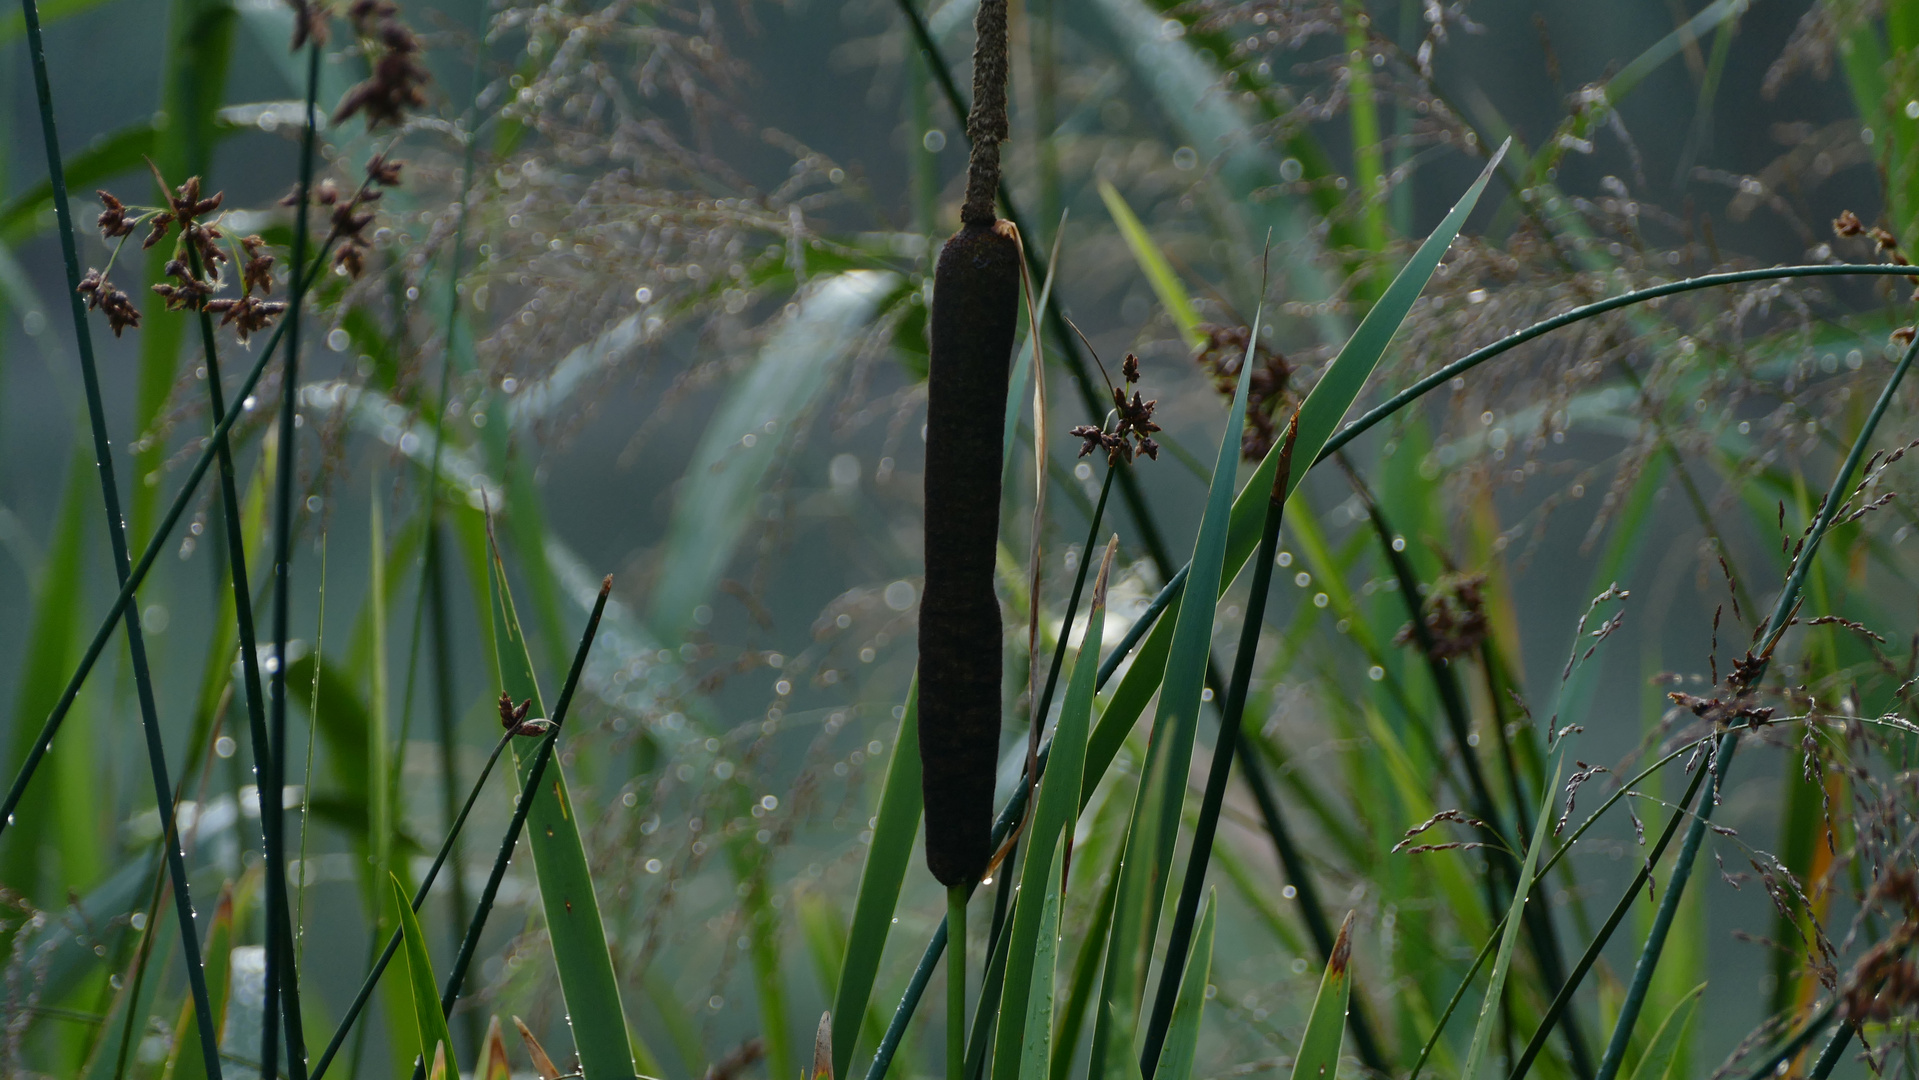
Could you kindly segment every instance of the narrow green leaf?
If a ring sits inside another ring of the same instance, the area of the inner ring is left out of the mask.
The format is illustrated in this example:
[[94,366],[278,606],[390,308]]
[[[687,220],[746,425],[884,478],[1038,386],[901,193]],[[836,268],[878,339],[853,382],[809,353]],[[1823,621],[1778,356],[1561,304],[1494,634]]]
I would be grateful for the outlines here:
[[1674,1080],[1685,1075],[1685,1065],[1679,1059],[1679,1051],[1685,1045],[1696,1015],[1696,1007],[1707,984],[1701,983],[1681,999],[1664,1020],[1632,1075],[1631,1080]]
[[1461,1080],[1479,1080],[1488,1063],[1487,1054],[1501,1014],[1500,1002],[1516,942],[1524,921],[1523,912],[1533,885],[1539,855],[1546,843],[1562,767],[1555,762],[1552,781],[1545,786],[1543,800],[1537,814],[1534,835],[1522,861],[1513,900],[1508,910],[1486,993],[1464,1066],[1460,1074]]
[[430,1060],[434,1047],[445,1045],[451,1058],[452,1037],[439,1001],[438,983],[432,968],[427,941],[411,905],[409,892],[396,875],[389,875],[392,899],[397,910],[407,964],[420,1055]]
[[[622,1009],[620,990],[581,838],[559,759],[550,762],[527,816],[525,833],[532,852],[539,890],[566,1008],[585,1080],[632,1080],[636,1069]],[[532,700],[529,717],[548,717],[502,563],[496,554],[490,559],[496,667],[504,690],[516,700]],[[536,756],[513,747],[517,778],[524,784]]]
[[1300,1042],[1291,1080],[1334,1080],[1343,1046],[1352,980],[1350,974],[1352,913],[1342,924]]
[[[1046,874],[1046,888],[1028,975],[1029,990],[1023,1017],[1024,1035],[1019,1054],[1018,1080],[1046,1080],[1050,1066],[1061,897],[1061,876],[1057,871]],[[1063,860],[1067,838],[1062,835],[1054,842],[1049,865],[1058,866]],[[1002,1018],[1001,1031],[1006,1029]]]
[[911,862],[922,809],[917,714],[917,681],[909,688],[880,799],[833,1004],[833,1075],[847,1077],[859,1033],[860,1018],[867,1008],[906,872]]
[[1199,1039],[1213,955],[1217,901],[1216,894],[1210,893],[1200,920],[1160,1057],[1156,1064],[1153,1080],[1191,1080]]
[[1122,237],[1183,339],[1192,347],[1203,345],[1206,338],[1199,328],[1200,321],[1184,286],[1145,226],[1133,212],[1119,191],[1108,181],[1101,179],[1099,183],[1099,192]]

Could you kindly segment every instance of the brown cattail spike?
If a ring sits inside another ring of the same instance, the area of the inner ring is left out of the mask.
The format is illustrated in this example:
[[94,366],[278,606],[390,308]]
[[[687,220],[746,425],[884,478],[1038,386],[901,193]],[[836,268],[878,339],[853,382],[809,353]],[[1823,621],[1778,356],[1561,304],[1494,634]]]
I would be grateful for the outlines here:
[[993,588],[1003,461],[1001,436],[1020,292],[1019,244],[1009,222],[965,226],[944,245],[937,268],[931,322],[925,477],[925,583],[920,615],[920,676],[919,713],[928,869],[948,887],[976,879],[988,862],[994,774],[999,743],[1002,664],[1000,607]]

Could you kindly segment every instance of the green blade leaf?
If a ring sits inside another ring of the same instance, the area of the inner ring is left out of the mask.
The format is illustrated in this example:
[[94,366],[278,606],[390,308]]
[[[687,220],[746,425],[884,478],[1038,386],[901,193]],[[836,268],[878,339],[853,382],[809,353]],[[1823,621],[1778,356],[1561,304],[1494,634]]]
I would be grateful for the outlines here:
[[1544,798],[1536,816],[1537,822],[1532,840],[1523,858],[1513,899],[1508,910],[1486,993],[1465,1063],[1460,1074],[1461,1080],[1478,1080],[1487,1065],[1487,1052],[1501,1013],[1500,1002],[1517,940],[1522,925],[1524,908],[1533,884],[1540,851],[1544,848],[1553,817],[1552,809],[1561,771],[1560,763],[1555,762],[1552,781],[1544,787]]
[[450,1057],[452,1036],[440,1007],[438,985],[432,968],[428,946],[416,915],[412,909],[408,891],[397,876],[389,874],[393,900],[397,908],[406,959],[420,1054],[431,1061],[434,1047],[445,1046]]
[[1210,894],[1200,920],[1160,1057],[1156,1064],[1153,1080],[1191,1080],[1212,962],[1217,902],[1216,894]]
[[[1050,871],[1046,876],[1046,887],[1027,981],[1030,989],[1023,1014],[1024,1030],[1019,1056],[1018,1080],[1046,1080],[1050,1066],[1061,896],[1061,874]],[[1049,865],[1058,866],[1063,862],[1066,838],[1061,836],[1054,841]],[[1004,1018],[1000,1030],[1005,1031]]]
[[920,753],[918,749],[917,682],[910,688],[883,787],[876,822],[860,882],[853,918],[832,1009],[833,1074],[845,1078],[855,1051],[861,1017],[865,1013],[897,906],[901,887],[912,858],[922,810]]
[[[525,832],[533,857],[540,896],[576,1049],[585,1080],[630,1080],[636,1073],[611,955],[589,869],[560,760],[550,762],[527,815]],[[532,700],[529,716],[550,716],[541,697],[527,644],[497,551],[490,559],[496,667],[504,690],[516,700]],[[516,776],[523,786],[537,756],[513,747]]]
[[1291,1080],[1335,1080],[1343,1044],[1351,985],[1350,967],[1352,914],[1348,913],[1341,927],[1300,1043]]
[[1668,1080],[1672,1077],[1685,1075],[1684,1065],[1678,1062],[1679,1050],[1686,1042],[1696,1015],[1696,1006],[1707,984],[1701,983],[1681,999],[1664,1020],[1632,1075],[1631,1080]]

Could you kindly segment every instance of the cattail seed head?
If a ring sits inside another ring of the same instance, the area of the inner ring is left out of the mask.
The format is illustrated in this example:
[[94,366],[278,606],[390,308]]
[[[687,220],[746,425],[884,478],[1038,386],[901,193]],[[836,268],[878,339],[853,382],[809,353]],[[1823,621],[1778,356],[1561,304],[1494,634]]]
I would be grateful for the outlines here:
[[920,612],[920,664],[919,719],[928,869],[949,888],[978,877],[989,857],[993,786],[999,741],[1002,664],[1000,608],[993,587],[1003,460],[1001,437],[1020,288],[1020,246],[1011,224],[998,220],[990,226],[966,224],[944,246],[937,266],[932,311],[925,479],[925,586]]

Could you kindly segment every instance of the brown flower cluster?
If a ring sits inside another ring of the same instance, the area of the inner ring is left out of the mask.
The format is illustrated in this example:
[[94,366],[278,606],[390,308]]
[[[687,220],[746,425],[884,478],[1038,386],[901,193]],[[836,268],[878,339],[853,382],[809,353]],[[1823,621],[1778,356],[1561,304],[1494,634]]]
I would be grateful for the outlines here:
[[550,720],[539,718],[529,720],[526,715],[530,708],[532,699],[528,699],[515,706],[510,695],[503,691],[498,702],[498,709],[503,729],[517,736],[530,736],[543,734],[551,730],[554,725]]
[[242,267],[242,296],[235,298],[219,298],[204,305],[209,312],[222,314],[221,326],[234,325],[238,339],[244,343],[254,333],[268,326],[272,320],[285,312],[286,302],[263,300],[273,289],[271,270],[274,260],[261,237],[255,235],[240,239],[247,258]]
[[390,0],[353,0],[347,13],[359,37],[370,44],[372,76],[347,91],[332,116],[336,124],[364,112],[369,129],[384,124],[399,126],[407,111],[427,104],[424,87],[431,77],[421,58],[422,46],[415,33],[400,20],[398,6]]
[[[1249,380],[1246,423],[1241,442],[1242,459],[1250,461],[1262,460],[1279,440],[1280,431],[1275,419],[1278,405],[1288,386],[1291,368],[1282,354],[1261,345],[1254,349],[1255,368]],[[1246,356],[1250,333],[1247,327],[1202,326],[1208,337],[1194,357],[1194,362],[1213,379],[1216,390],[1230,402],[1237,390],[1238,378]]]
[[118,338],[127,327],[138,329],[140,324],[140,311],[132,304],[128,294],[114,287],[101,271],[91,269],[77,287],[77,291],[85,297],[88,309],[100,309],[107,315],[111,329]]
[[[375,212],[366,205],[382,198],[382,188],[398,187],[404,162],[387,159],[384,155],[375,155],[365,167],[365,179],[350,197],[343,197],[340,187],[331,178],[314,185],[312,196],[314,203],[331,209],[328,242],[338,245],[333,257],[333,265],[356,279],[363,274],[372,243],[366,231],[376,218]],[[281,200],[282,205],[295,205],[299,199],[297,188]]]
[[[127,238],[142,221],[151,226],[142,248],[151,248],[178,228],[174,257],[163,268],[168,280],[153,285],[152,290],[164,300],[167,310],[222,313],[221,326],[233,325],[242,343],[286,311],[286,303],[262,299],[273,291],[272,267],[275,261],[261,236],[248,236],[238,240],[246,255],[241,270],[242,295],[237,298],[214,298],[223,284],[218,267],[235,257],[221,241],[232,242],[217,224],[203,220],[221,207],[223,193],[202,197],[202,182],[197,175],[171,191],[156,168],[153,173],[167,204],[160,209],[134,212],[108,191],[98,192],[104,209],[96,221],[106,239]],[[139,327],[139,313],[125,293],[113,287],[103,271],[91,271],[79,287],[91,306],[105,311],[117,336],[127,327]]]
[[[1132,461],[1136,452],[1156,460],[1160,447],[1149,435],[1162,429],[1151,419],[1158,400],[1144,400],[1135,387],[1139,377],[1137,355],[1128,354],[1122,365],[1124,388],[1112,387],[1116,423],[1111,431],[1095,425],[1079,425],[1070,429],[1070,435],[1083,440],[1079,456],[1085,456],[1101,448],[1107,452],[1109,465],[1117,465],[1121,460]],[[1127,395],[1128,390],[1132,391],[1130,401]]]
[[[1433,658],[1444,660],[1471,653],[1485,640],[1488,630],[1488,621],[1484,611],[1483,587],[1486,579],[1483,573],[1454,573],[1443,574],[1435,580],[1425,605],[1424,620]],[[1395,636],[1395,643],[1403,646],[1417,641],[1416,629],[1409,623]]]

